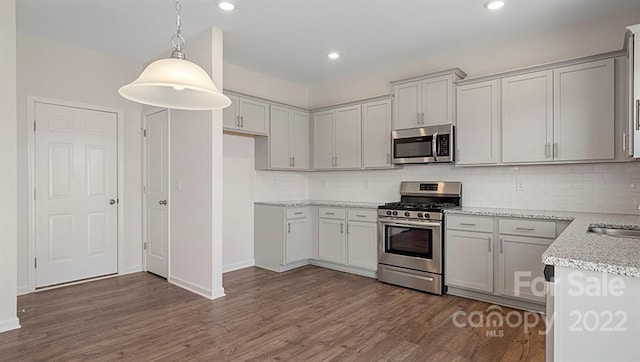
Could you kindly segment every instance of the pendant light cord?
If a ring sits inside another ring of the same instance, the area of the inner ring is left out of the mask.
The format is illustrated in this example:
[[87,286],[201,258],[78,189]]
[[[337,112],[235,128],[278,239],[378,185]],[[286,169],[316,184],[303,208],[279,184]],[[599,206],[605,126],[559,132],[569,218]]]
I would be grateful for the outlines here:
[[182,50],[186,43],[185,40],[181,34],[181,0],[176,0],[176,4],[175,7],[177,15],[176,16],[176,28],[177,26],[176,34],[172,35],[171,42],[174,47],[174,50],[171,55],[172,58],[185,59],[184,51]]

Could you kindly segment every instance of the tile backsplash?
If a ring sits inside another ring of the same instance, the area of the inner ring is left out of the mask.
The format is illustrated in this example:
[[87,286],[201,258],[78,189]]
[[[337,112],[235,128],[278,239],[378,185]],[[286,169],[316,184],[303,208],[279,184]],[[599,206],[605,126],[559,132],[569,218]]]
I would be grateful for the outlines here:
[[540,210],[595,212],[638,214],[636,203],[640,203],[640,193],[630,191],[632,180],[640,180],[640,162],[566,165],[476,167],[456,167],[452,165],[416,165],[394,170],[315,172],[311,173],[257,172],[256,201],[267,201],[297,199],[382,202],[399,200],[399,185],[402,180],[429,181],[460,181],[463,185],[463,206],[476,207],[514,208]]

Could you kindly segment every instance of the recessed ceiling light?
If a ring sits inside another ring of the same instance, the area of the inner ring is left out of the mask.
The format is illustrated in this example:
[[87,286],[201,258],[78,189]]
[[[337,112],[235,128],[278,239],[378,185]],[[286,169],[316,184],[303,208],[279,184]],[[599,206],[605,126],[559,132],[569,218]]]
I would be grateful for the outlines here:
[[328,53],[327,57],[333,60],[338,59],[340,56],[341,55],[337,52],[332,52]]
[[231,11],[235,9],[235,1],[233,0],[217,0],[217,3],[220,9],[227,11]]
[[485,7],[486,8],[490,10],[496,10],[501,8],[505,5],[504,1],[496,0],[491,0],[493,1],[489,1],[484,5]]

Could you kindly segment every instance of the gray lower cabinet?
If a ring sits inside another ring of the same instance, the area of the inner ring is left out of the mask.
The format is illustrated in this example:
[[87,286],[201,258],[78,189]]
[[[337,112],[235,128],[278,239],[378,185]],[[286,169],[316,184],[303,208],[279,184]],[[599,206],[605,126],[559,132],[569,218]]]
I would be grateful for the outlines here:
[[347,252],[346,247],[345,220],[320,218],[318,226],[319,233],[318,254],[320,260],[343,264],[346,264],[347,260],[346,254]]
[[[546,285],[543,275],[544,266],[541,260],[544,252],[562,230],[567,226],[568,222],[511,218],[500,218],[481,216],[447,215],[445,221],[446,226],[445,239],[445,284],[450,287],[485,295],[483,299],[495,297],[494,301],[509,304],[509,300],[513,301],[512,305],[528,307],[532,305],[545,305]],[[520,303],[530,303],[525,305]]]
[[279,272],[289,270],[300,266],[307,265],[312,256],[311,249],[311,220],[309,207],[291,208],[266,205],[255,205],[254,251],[256,266]]

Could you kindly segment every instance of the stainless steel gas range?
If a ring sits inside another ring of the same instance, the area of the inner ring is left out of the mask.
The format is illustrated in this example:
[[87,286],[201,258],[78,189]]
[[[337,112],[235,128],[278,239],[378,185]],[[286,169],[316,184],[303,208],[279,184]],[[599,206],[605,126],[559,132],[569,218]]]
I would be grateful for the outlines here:
[[444,291],[444,253],[442,219],[443,221],[443,209],[461,206],[462,187],[460,182],[440,182],[427,181],[423,182],[402,182],[400,191],[401,201],[378,206],[378,281],[402,286],[441,295]]

